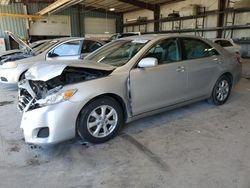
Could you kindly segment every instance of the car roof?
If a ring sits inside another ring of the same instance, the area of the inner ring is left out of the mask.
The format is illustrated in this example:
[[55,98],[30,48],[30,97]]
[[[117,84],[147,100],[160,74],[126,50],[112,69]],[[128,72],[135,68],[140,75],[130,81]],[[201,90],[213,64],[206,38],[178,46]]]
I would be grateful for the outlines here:
[[192,35],[175,34],[146,34],[144,35],[137,35],[126,37],[119,39],[118,40],[130,39],[133,40],[148,40],[159,39],[169,37],[181,37],[196,38],[203,38],[201,37],[200,37]]
[[77,37],[64,37],[60,38],[56,38],[51,40],[52,41],[56,41],[61,42],[75,40],[86,40],[84,39],[88,40],[97,41],[95,42],[105,43],[103,41],[91,38]]

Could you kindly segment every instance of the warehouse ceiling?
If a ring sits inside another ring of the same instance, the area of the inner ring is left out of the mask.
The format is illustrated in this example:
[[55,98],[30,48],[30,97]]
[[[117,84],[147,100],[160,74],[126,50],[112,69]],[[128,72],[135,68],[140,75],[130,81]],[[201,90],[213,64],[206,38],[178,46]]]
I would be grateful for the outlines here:
[[86,0],[81,3],[81,4],[85,6],[86,8],[90,6],[94,8],[100,8],[108,10],[113,10],[113,8],[115,12],[127,12],[139,9],[145,9],[154,10],[156,4],[161,4],[173,2],[176,2],[176,0]]
[[123,13],[133,11],[135,10],[146,9],[153,11],[155,10],[157,5],[162,4],[172,3],[180,1],[184,1],[182,0],[56,0],[58,1],[52,0],[22,0],[23,3],[50,3],[50,5],[38,13],[39,15],[51,14],[55,13],[72,6],[78,6],[85,10],[92,11],[96,10],[97,11],[101,11],[119,13]]

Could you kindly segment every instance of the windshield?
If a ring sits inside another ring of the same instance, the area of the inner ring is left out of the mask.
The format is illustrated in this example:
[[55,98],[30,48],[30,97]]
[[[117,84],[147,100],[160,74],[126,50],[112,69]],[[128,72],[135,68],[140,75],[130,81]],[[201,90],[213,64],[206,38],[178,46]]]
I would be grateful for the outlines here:
[[140,49],[149,41],[147,40],[118,40],[104,46],[104,47],[85,58],[86,60],[93,61],[99,63],[103,63],[118,67],[121,66],[125,65],[131,58],[135,56]]
[[43,52],[57,43],[59,42],[56,40],[51,40],[53,41],[49,41],[44,43],[37,47],[33,49],[36,55],[37,55]]

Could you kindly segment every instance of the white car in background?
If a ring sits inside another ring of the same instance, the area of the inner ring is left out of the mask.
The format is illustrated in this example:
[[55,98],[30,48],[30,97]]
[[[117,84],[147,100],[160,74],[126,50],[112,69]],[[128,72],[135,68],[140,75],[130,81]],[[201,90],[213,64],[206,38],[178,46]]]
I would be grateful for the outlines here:
[[[5,31],[6,34],[10,37],[14,39],[19,45],[19,48],[21,49],[15,49],[2,52],[0,52],[0,65],[6,62],[10,61],[14,61],[30,57],[33,55],[28,52],[30,51],[27,51],[27,44],[18,37],[12,33],[8,31]],[[49,40],[41,40],[34,42],[30,44],[29,45],[30,48],[35,51],[37,47],[38,49],[39,47],[39,46],[45,43],[48,43],[51,39]]]
[[108,41],[110,42],[111,41],[122,38],[133,36],[137,36],[141,35],[141,32],[127,32],[125,33],[117,33],[111,36]]
[[218,39],[213,39],[212,41],[217,44],[229,51],[229,52],[239,54],[239,57],[241,57],[242,53],[242,48],[241,46],[236,44],[232,39],[226,39],[216,38]]
[[82,59],[89,54],[99,48],[103,46],[105,42],[92,39],[88,39],[76,37],[70,37],[66,38],[60,38],[52,40],[48,43],[44,43],[34,50],[20,39],[15,40],[25,46],[27,54],[30,57],[19,60],[6,62],[0,65],[0,83],[11,84],[16,84],[25,77],[25,72],[35,63],[53,60],[73,60]]

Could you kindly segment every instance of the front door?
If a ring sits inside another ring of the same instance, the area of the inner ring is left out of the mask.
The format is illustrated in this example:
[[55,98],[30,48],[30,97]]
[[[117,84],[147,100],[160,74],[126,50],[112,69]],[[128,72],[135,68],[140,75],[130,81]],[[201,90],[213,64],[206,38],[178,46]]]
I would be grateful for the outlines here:
[[161,108],[181,102],[185,100],[185,95],[187,88],[187,76],[186,67],[185,63],[181,60],[181,56],[178,39],[175,38],[171,39],[167,39],[160,42],[151,48],[144,57],[153,57],[158,59],[159,65],[149,68],[135,68],[131,70],[130,75],[130,86],[131,102],[133,115],[138,115],[142,113],[147,112]]

